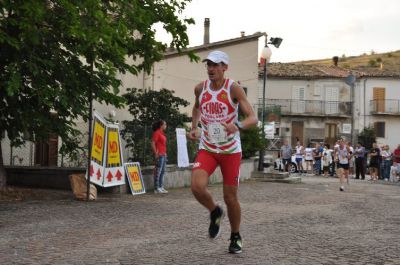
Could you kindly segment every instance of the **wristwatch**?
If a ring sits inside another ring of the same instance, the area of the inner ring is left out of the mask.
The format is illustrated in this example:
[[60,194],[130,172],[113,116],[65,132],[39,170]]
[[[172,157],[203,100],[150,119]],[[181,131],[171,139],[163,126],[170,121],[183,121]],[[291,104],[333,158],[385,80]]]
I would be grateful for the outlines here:
[[241,121],[237,121],[233,123],[240,129],[243,129],[243,125]]

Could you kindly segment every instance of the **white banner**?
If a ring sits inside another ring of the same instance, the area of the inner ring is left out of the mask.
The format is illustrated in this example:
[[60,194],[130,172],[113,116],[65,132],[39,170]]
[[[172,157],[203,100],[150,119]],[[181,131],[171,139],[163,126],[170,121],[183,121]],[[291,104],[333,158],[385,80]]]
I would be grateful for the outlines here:
[[274,139],[275,129],[275,122],[269,122],[264,125],[265,138],[268,139]]
[[343,124],[343,126],[342,133],[346,134],[350,134],[351,132],[351,128],[352,128],[351,124]]
[[176,128],[177,146],[177,155],[178,167],[189,167],[189,160],[187,147],[186,130],[182,128]]

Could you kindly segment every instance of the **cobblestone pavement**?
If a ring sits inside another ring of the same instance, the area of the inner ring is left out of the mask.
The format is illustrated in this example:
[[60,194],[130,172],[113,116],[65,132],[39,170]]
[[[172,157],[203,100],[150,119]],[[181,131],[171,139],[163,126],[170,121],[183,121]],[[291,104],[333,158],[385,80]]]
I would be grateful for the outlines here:
[[[212,241],[207,238],[208,214],[193,198],[189,188],[171,190],[168,195],[150,194],[136,196],[101,194],[96,202],[76,202],[69,192],[60,191],[43,199],[18,202],[0,202],[0,264],[308,264],[400,264],[400,186],[371,183],[364,181],[352,181],[345,192],[339,192],[338,180],[333,178],[313,177],[303,177],[303,184],[284,184],[246,181],[240,185],[240,197],[242,208],[242,232],[244,252],[238,255],[228,254],[229,224],[227,218],[223,220],[221,236]],[[222,187],[218,185],[209,188],[218,201],[222,202]]]

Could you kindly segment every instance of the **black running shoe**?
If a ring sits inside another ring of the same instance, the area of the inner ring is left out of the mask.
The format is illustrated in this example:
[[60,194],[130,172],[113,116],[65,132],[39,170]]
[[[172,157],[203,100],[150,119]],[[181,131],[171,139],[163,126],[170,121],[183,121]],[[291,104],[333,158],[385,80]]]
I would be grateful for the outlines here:
[[209,237],[213,239],[219,236],[220,232],[220,225],[222,220],[224,216],[224,212],[221,207],[217,206],[210,214],[210,220],[209,233]]
[[241,237],[239,233],[235,233],[237,234],[231,234],[229,249],[229,253],[237,254],[242,252],[242,241]]

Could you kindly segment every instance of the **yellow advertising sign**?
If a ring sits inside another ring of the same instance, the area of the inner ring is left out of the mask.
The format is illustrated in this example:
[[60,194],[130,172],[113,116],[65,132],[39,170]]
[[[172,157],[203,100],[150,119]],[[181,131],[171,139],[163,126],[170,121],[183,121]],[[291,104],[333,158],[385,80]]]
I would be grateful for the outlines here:
[[119,133],[118,128],[111,128],[109,127],[107,131],[108,135],[107,142],[107,148],[108,146],[107,153],[107,167],[117,167],[122,165],[121,158],[119,140]]
[[92,142],[92,146],[91,159],[101,165],[103,164],[103,160],[105,136],[105,124],[103,124],[100,120],[95,117],[94,122],[94,132]]
[[125,167],[127,174],[128,180],[130,185],[131,191],[133,195],[145,193],[145,189],[143,180],[140,168],[140,164],[136,162],[134,163],[125,163]]

